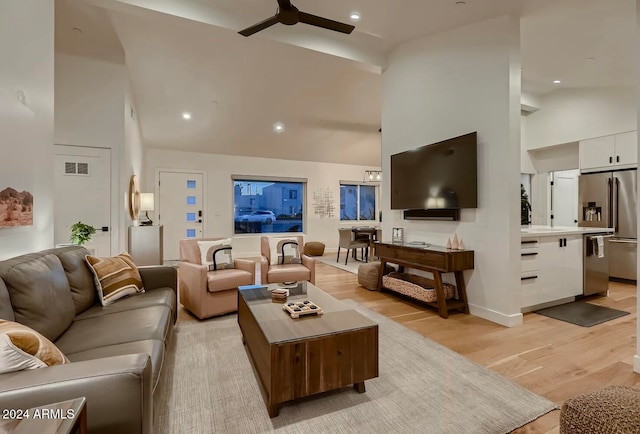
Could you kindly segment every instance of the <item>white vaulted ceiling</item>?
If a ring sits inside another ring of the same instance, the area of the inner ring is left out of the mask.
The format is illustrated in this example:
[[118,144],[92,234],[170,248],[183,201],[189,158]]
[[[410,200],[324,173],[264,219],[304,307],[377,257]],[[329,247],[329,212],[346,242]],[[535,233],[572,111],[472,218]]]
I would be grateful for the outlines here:
[[[535,93],[549,92],[559,88],[622,85],[634,83],[635,0],[466,0],[466,5],[457,5],[455,0],[293,0],[299,10],[349,23],[349,14],[356,9],[363,17],[349,36],[301,24],[286,26],[278,24],[247,39],[236,32],[275,14],[277,0],[56,0],[56,51],[120,62],[124,55],[132,85],[145,144],[153,148],[292,159],[374,165],[380,165],[380,142],[382,75],[388,53],[403,42],[507,13],[521,17],[522,39],[523,90]],[[286,130],[279,134],[273,133],[273,123],[282,121]],[[180,117],[184,110],[193,114],[188,122]],[[564,81],[560,86],[551,83],[555,78]]]

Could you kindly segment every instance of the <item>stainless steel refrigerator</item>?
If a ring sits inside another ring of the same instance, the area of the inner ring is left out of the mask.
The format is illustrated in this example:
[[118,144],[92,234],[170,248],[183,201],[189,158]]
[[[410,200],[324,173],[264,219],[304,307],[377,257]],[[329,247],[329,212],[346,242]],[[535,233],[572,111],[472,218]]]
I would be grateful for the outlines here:
[[609,277],[633,280],[637,280],[636,258],[637,254],[637,169],[619,171],[579,174],[579,226],[599,228],[614,228],[613,236],[609,240],[608,252],[609,258]]

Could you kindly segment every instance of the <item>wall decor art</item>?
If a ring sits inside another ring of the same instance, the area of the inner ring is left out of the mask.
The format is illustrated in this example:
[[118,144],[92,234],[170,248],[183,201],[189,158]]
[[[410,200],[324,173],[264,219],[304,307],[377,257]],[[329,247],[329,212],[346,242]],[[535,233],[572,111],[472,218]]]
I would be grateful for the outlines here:
[[314,214],[320,216],[321,218],[326,217],[330,218],[334,216],[335,210],[333,195],[332,190],[329,187],[325,188],[320,188],[313,192],[313,204]]
[[33,226],[33,196],[29,191],[25,190],[20,191],[17,188],[7,187],[0,191],[0,227],[29,226]]

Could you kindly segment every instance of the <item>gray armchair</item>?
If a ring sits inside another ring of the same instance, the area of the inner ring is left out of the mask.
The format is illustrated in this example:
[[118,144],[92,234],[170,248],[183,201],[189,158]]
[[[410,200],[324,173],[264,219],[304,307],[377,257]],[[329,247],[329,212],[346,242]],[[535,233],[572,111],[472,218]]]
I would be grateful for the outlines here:
[[362,238],[356,239],[354,234],[351,228],[339,228],[339,242],[338,249],[337,258],[336,262],[339,262],[340,256],[340,248],[346,248],[347,252],[345,260],[345,265],[347,265],[350,250],[355,249],[361,248],[363,253],[362,254],[363,260],[368,263],[369,238]]

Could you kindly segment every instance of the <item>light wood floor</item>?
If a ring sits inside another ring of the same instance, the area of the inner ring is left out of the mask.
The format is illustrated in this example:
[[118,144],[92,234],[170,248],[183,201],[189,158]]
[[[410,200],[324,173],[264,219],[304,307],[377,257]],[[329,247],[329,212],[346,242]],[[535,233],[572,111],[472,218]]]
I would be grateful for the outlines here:
[[[636,285],[610,282],[608,297],[589,298],[590,302],[631,312],[626,316],[588,328],[578,326],[531,313],[525,314],[523,326],[507,328],[471,315],[453,313],[448,319],[441,319],[434,310],[390,294],[369,291],[357,284],[357,275],[320,263],[316,262],[316,285],[338,299],[352,299],[459,353],[484,366],[511,379],[520,385],[561,405],[568,398],[612,384],[640,386],[640,374],[633,373],[633,357],[636,352],[636,326],[637,320]],[[559,411],[554,411],[519,429],[515,433],[559,433]]]

